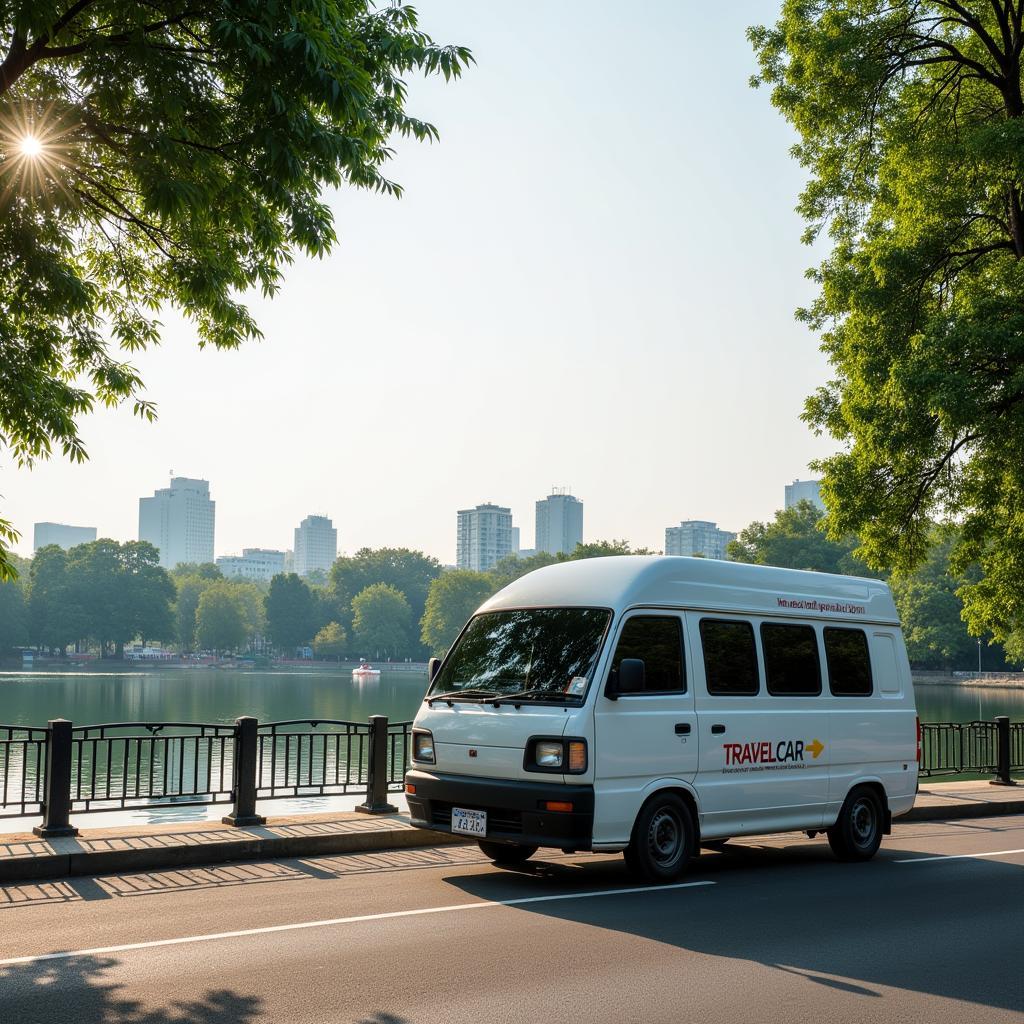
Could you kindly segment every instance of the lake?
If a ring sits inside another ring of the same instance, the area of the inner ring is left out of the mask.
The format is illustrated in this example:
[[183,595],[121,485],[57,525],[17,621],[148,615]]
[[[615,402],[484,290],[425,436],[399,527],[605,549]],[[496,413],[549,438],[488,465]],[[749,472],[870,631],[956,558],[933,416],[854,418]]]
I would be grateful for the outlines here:
[[[229,723],[241,715],[251,715],[263,722],[297,719],[335,719],[364,722],[371,714],[386,714],[393,722],[413,719],[426,689],[426,673],[407,671],[383,672],[380,681],[353,683],[350,669],[330,670],[281,669],[272,671],[199,669],[141,671],[0,672],[0,724],[41,726],[50,718],[64,717],[79,725],[137,721],[164,722]],[[1016,721],[1024,720],[1024,689],[983,690],[958,686],[917,685],[916,692],[921,721],[966,721],[1006,714]]]

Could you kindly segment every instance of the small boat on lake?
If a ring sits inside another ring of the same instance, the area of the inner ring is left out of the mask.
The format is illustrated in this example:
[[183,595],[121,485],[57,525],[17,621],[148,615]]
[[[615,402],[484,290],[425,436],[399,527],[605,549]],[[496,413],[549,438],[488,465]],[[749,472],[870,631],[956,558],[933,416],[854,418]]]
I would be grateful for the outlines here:
[[352,671],[352,677],[354,681],[369,681],[379,679],[381,674],[380,670],[373,668],[368,662],[364,661]]

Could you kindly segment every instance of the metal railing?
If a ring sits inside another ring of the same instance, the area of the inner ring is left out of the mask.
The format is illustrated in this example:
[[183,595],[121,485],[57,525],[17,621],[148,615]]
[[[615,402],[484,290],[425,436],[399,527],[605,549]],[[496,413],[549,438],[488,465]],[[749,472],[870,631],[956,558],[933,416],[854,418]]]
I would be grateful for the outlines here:
[[295,720],[260,724],[256,719],[244,716],[231,725],[196,723],[112,723],[78,727],[63,719],[52,720],[45,728],[0,725],[0,817],[20,817],[40,812],[44,821],[33,830],[44,836],[75,835],[69,815],[111,810],[232,803],[231,813],[223,820],[238,825],[261,823],[264,819],[256,812],[257,799],[364,793],[366,798],[356,809],[376,814],[395,811],[386,794],[403,788],[412,722],[389,723],[385,716],[373,716],[365,723],[336,720]]
[[256,788],[258,797],[270,797],[345,794],[365,789],[368,766],[370,731],[369,724],[335,720],[296,720],[259,725],[257,735],[257,769]]
[[171,801],[180,805],[221,803],[231,800],[233,784],[233,749],[236,727],[212,724],[174,723],[117,723],[73,728],[71,764],[71,810],[79,813],[119,808],[160,806]]
[[45,772],[48,738],[48,729],[13,726],[0,726],[0,817],[19,817],[31,813],[42,813],[45,779]]
[[1001,716],[992,721],[976,721],[965,723],[921,723],[921,757],[918,774],[923,777],[964,774],[992,774],[997,777],[996,781],[1009,782],[1011,772],[1024,770],[1024,722],[1012,723],[1007,717]]
[[[385,716],[372,716],[366,723],[317,719],[262,723],[251,717],[240,718],[232,725],[181,723],[118,723],[77,727],[62,719],[50,721],[46,728],[0,725],[0,819],[41,813],[43,821],[34,831],[46,836],[76,834],[69,815],[113,809],[232,803],[231,813],[223,820],[238,825],[263,822],[255,807],[260,799],[364,793],[365,801],[356,809],[375,814],[393,811],[387,793],[402,790],[411,750],[411,722],[389,722]],[[993,774],[993,781],[1009,784],[1011,773],[1024,771],[1024,723],[1003,718],[965,723],[922,723],[920,776]]]

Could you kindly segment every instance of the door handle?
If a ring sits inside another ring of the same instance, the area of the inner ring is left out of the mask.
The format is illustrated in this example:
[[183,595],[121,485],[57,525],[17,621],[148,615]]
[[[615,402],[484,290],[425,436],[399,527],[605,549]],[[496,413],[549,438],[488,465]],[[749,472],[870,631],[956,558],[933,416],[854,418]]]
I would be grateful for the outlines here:
[[676,735],[686,735],[691,733],[691,724],[683,722],[685,723],[676,723],[674,729]]
[[721,734],[725,733],[726,729],[724,724],[713,724],[711,727],[711,732],[714,734]]

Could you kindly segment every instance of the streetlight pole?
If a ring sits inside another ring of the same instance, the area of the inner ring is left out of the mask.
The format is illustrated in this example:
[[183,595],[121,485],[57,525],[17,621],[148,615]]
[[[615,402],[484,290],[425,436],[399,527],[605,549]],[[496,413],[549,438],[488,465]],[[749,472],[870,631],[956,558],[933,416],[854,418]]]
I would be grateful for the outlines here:
[[982,717],[982,707],[981,688],[980,684],[981,680],[981,640],[979,636],[977,640],[978,652],[978,672],[977,676],[979,684],[978,687],[978,697],[979,705],[978,720],[981,721]]

